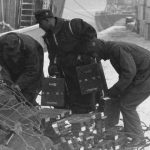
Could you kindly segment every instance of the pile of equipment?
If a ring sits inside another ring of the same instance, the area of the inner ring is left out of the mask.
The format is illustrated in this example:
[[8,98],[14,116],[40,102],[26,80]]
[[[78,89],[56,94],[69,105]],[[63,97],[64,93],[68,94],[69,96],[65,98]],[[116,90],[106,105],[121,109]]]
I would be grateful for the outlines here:
[[134,150],[138,148],[136,147],[125,147],[126,142],[126,137],[123,131],[122,132],[123,128],[122,126],[117,126],[111,129],[107,130],[105,128],[105,121],[106,117],[103,112],[93,112],[86,114],[71,114],[71,111],[69,110],[43,108],[45,109],[41,109],[40,114],[42,118],[42,126],[44,135],[50,138],[53,142],[55,146],[57,145],[58,150]]
[[38,150],[56,150],[53,145],[53,143],[48,137],[44,136],[41,130],[41,121],[39,116],[38,115],[39,110],[31,105],[29,107],[29,104],[21,93],[10,88],[7,84],[2,81],[0,83],[0,149],[3,150],[33,150],[31,149]]

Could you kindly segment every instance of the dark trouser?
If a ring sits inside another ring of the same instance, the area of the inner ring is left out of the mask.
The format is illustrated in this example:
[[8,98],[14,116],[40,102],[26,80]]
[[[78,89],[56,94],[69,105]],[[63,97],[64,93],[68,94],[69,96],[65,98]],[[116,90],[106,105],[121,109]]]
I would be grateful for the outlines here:
[[94,110],[95,108],[95,93],[91,93],[83,95],[77,91],[72,91],[70,94],[70,108],[72,109],[73,113],[89,113],[89,112]]
[[67,105],[68,103],[69,107],[73,112],[74,113],[87,113],[94,110],[95,108],[95,95],[96,95],[95,93],[91,93],[83,95],[81,94],[79,85],[76,71],[76,67],[71,67],[69,68],[64,68],[65,79],[68,91],[69,99],[67,101]]
[[124,93],[118,100],[113,99],[109,101],[106,102],[105,110],[105,114],[106,114],[108,118],[106,120],[106,128],[110,128],[114,126],[118,123],[119,119],[120,112],[122,113],[124,125],[124,130],[127,134],[129,136],[133,138],[138,137],[144,137],[139,116],[136,110],[137,106],[143,102],[150,94],[150,78],[146,80],[146,81],[139,85],[129,87]]

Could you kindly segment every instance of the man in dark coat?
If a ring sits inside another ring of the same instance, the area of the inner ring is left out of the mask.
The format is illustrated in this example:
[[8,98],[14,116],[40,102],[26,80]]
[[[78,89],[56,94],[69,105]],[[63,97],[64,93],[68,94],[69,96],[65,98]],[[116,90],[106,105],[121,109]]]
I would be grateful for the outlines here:
[[118,82],[117,82],[109,89],[107,94],[111,99],[106,102],[106,106],[105,110],[108,117],[106,121],[106,128],[110,128],[114,126],[118,123],[119,119],[120,111],[121,111],[123,118],[124,126],[124,130],[127,135],[128,136],[133,138],[131,144],[136,145],[143,143],[144,135],[142,129],[140,120],[138,114],[136,110],[137,106],[143,102],[150,94],[150,51],[147,50],[134,44],[122,42],[108,41],[104,41],[99,39],[95,39],[89,46],[89,48],[87,51],[88,54],[98,59],[99,60],[103,59],[104,60],[109,60],[119,76]]
[[43,53],[43,49],[39,43],[36,40],[29,36],[24,34],[14,33],[13,32],[4,35],[0,37],[0,62],[1,66],[5,68],[8,72],[10,76],[12,83],[11,82],[11,87],[21,91],[25,97],[31,104],[35,105],[37,104],[35,100],[38,94],[41,89],[41,84],[43,76],[43,60],[44,56]]
[[[40,28],[42,28],[46,33],[44,37],[45,42],[47,45],[49,55],[50,63],[48,70],[50,76],[54,75],[56,71],[57,69],[58,71],[63,73],[67,85],[69,96],[69,100],[66,102],[68,103],[70,108],[76,112],[79,113],[79,108],[83,107],[85,112],[87,112],[91,111],[91,106],[90,102],[95,100],[93,99],[94,95],[92,94],[81,95],[77,77],[76,68],[79,62],[78,60],[80,59],[80,65],[87,64],[91,62],[91,58],[88,56],[84,55],[84,50],[86,50],[86,46],[89,41],[97,37],[97,34],[94,28],[90,25],[81,19],[77,19],[67,20],[56,17],[54,17],[52,12],[49,10],[40,10],[35,13],[35,17],[38,24],[39,23]],[[78,55],[83,54],[81,57]]]

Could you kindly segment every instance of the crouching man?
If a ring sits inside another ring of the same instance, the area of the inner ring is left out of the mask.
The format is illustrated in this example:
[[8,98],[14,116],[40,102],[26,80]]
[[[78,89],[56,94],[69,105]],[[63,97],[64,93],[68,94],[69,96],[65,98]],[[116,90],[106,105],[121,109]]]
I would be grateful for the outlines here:
[[24,34],[15,33],[11,32],[0,37],[0,65],[5,68],[8,72],[13,83],[11,87],[15,89],[20,90],[27,100],[33,105],[37,105],[36,101],[35,101],[38,94],[42,87],[41,86],[43,75],[43,60],[44,56],[43,53],[43,49],[39,43],[36,40],[29,36]]
[[136,146],[145,143],[143,131],[141,125],[140,119],[136,109],[150,94],[150,51],[139,46],[134,44],[122,42],[110,41],[105,41],[98,39],[91,41],[87,53],[92,56],[95,57],[99,60],[103,59],[104,60],[109,60],[119,76],[118,82],[117,82],[109,89],[107,94],[111,99],[106,102],[105,112],[107,116],[106,125],[107,128],[111,128],[117,124],[119,120],[120,110],[123,117],[124,127],[124,131],[127,135],[133,139],[129,145]]

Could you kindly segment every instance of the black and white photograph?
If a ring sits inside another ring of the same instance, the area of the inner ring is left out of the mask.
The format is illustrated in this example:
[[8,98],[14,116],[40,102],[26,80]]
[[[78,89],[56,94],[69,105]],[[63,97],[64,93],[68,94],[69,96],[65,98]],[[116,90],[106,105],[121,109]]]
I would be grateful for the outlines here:
[[0,150],[150,150],[150,0],[0,0]]

